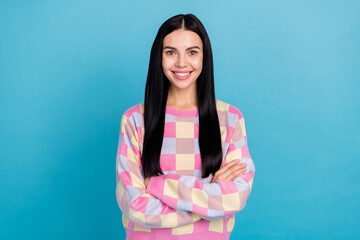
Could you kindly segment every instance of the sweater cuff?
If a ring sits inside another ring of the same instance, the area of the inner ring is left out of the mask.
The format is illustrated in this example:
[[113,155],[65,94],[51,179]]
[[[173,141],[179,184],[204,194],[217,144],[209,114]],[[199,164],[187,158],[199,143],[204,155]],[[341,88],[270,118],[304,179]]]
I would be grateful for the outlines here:
[[149,181],[146,190],[146,192],[158,198],[161,198],[163,195],[164,185],[165,181],[164,180],[165,175],[161,175],[163,176],[152,176]]

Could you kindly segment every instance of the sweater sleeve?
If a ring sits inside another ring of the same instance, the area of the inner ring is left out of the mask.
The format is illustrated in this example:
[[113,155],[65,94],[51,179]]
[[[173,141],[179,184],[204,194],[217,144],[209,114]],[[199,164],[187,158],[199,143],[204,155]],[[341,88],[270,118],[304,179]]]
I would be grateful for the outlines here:
[[117,180],[116,195],[117,201],[120,208],[126,217],[135,224],[142,227],[161,228],[171,228],[192,223],[202,219],[198,214],[186,211],[177,210],[167,205],[160,200],[145,191],[144,176],[142,169],[140,166],[141,161],[140,154],[140,145],[135,122],[133,118],[130,114],[125,113],[122,117],[120,131],[116,160],[116,182]]
[[218,181],[214,183],[201,182],[198,177],[173,174],[169,174],[161,176],[151,177],[147,188],[147,192],[155,196],[171,207],[180,210],[193,212],[199,214],[201,217],[209,220],[227,217],[241,210],[245,207],[246,202],[251,190],[255,171],[255,167],[248,150],[244,119],[239,111],[232,134],[230,138],[229,147],[226,155],[223,161],[223,165],[231,161],[238,159],[242,162],[247,164],[246,168],[246,172],[241,175],[233,181],[227,182]]

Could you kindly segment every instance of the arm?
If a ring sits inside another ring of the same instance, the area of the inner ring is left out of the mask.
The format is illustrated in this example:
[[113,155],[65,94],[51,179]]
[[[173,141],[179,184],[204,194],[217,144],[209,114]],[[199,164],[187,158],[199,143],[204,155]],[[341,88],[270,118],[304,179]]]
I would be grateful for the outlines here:
[[141,161],[139,147],[140,145],[138,136],[133,118],[125,113],[121,119],[120,133],[116,161],[116,179],[117,183],[116,194],[118,205],[127,218],[135,224],[142,227],[161,228],[171,228],[195,222],[202,219],[200,216],[194,213],[173,209],[161,201],[145,191],[143,172],[140,166]]
[[180,210],[193,212],[199,214],[202,218],[209,219],[217,219],[227,217],[241,210],[245,207],[246,202],[251,190],[255,171],[255,167],[249,153],[247,144],[244,120],[241,113],[239,112],[230,140],[230,144],[223,164],[238,159],[247,164],[247,171],[235,180],[230,182],[223,182],[219,180],[215,183],[202,183],[197,177],[173,174],[169,174],[162,176],[156,176],[151,178],[148,185],[147,192],[155,196],[171,207]]

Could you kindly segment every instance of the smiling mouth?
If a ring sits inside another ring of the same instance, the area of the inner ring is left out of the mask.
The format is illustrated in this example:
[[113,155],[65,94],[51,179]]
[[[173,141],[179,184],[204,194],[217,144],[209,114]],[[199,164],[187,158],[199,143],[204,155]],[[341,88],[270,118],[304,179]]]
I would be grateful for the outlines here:
[[179,76],[185,76],[189,75],[192,71],[186,73],[182,73],[176,72],[173,71],[173,73]]

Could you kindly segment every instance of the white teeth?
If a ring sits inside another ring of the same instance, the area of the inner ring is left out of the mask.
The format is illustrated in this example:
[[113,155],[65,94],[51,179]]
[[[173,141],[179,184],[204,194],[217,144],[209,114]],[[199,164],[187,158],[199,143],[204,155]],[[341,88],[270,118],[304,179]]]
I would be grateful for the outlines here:
[[176,75],[182,76],[186,76],[190,74],[190,72],[186,73],[177,73],[175,72]]

